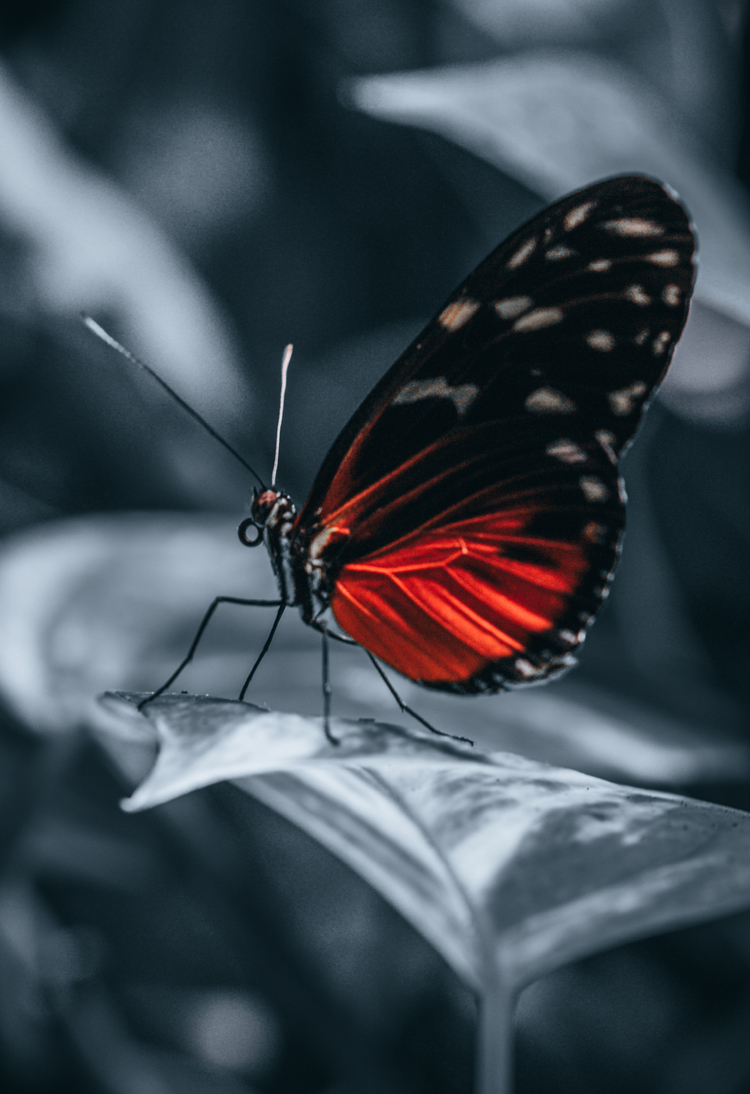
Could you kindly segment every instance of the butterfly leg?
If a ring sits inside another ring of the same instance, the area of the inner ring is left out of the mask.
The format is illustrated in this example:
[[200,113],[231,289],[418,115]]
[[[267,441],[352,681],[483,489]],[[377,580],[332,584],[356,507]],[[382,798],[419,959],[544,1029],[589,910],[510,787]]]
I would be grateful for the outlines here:
[[287,601],[266,602],[278,605],[278,610],[269,634],[263,647],[244,683],[239,694],[239,700],[242,701],[257,669],[265,656],[270,646],[285,609],[287,605]]
[[407,713],[436,735],[469,744],[473,746],[474,742],[468,738],[438,730],[425,719],[405,703],[401,698],[376,659],[369,651],[365,649],[366,654],[386,685],[402,712]]
[[276,601],[248,599],[226,596],[219,596],[214,599],[200,624],[187,654],[178,667],[162,685],[148,697],[139,703],[137,709],[141,710],[148,704],[165,692],[177,678],[191,661],[194,655],[205,630],[218,606],[223,603],[229,603],[247,606],[277,606],[282,602]]
[[322,677],[323,699],[323,726],[326,738],[332,744],[337,745],[341,742],[333,735],[330,729],[331,687],[329,673],[329,661],[328,632],[324,625],[321,627],[322,643]]

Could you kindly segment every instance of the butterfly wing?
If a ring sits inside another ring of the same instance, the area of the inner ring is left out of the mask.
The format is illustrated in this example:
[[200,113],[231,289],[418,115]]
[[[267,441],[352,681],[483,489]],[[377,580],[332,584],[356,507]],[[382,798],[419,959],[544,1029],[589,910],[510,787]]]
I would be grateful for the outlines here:
[[658,183],[638,175],[608,180],[566,198],[545,210],[498,247],[464,282],[361,405],[328,454],[296,525],[295,552],[325,574],[333,616],[354,639],[410,678],[447,690],[476,691],[543,679],[565,667],[603,597],[619,548],[625,514],[616,466],[666,368],[685,321],[693,280],[693,236],[684,210]]

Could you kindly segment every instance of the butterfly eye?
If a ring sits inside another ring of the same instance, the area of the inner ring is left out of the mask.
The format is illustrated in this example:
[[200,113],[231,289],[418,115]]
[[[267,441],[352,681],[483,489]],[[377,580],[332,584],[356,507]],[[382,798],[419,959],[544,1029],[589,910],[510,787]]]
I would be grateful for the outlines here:
[[[243,545],[249,547],[256,547],[263,541],[263,530],[255,521],[251,516],[242,521],[238,528],[238,537]],[[256,531],[255,537],[249,537],[247,533],[252,526]]]
[[255,494],[251,507],[251,519],[260,526],[264,526],[270,517],[280,497],[279,493],[275,490],[271,489],[267,489],[259,494]]

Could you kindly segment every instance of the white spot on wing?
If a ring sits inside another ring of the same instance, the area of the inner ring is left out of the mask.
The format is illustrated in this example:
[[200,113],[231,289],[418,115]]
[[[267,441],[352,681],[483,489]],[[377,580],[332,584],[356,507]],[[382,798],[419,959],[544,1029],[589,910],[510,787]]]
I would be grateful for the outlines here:
[[528,661],[526,659],[518,658],[514,663],[514,667],[519,674],[523,677],[526,678],[537,675],[537,669]]
[[662,301],[669,306],[675,306],[679,304],[681,299],[681,292],[678,286],[674,284],[668,284],[664,289],[662,293]]
[[667,331],[661,331],[654,340],[652,348],[653,354],[656,356],[661,356],[664,352],[669,344],[671,337],[670,333]]
[[644,260],[661,267],[671,267],[677,265],[679,261],[679,255],[677,251],[669,249],[644,256]]
[[606,530],[606,526],[597,521],[590,521],[584,527],[582,531],[583,538],[592,543],[599,544],[603,543]]
[[564,317],[563,309],[556,307],[547,308],[537,308],[517,319],[513,326],[513,330],[520,332],[527,332],[536,331],[559,323]]
[[611,409],[614,414],[618,416],[625,416],[631,413],[638,399],[644,394],[647,389],[647,385],[642,381],[636,381],[622,389],[610,392],[607,397]]
[[564,438],[547,445],[546,450],[547,454],[564,462],[570,464],[585,462],[588,458],[585,452],[575,442]]
[[493,306],[501,319],[505,320],[514,319],[526,311],[532,306],[533,302],[532,298],[527,296],[516,296],[495,302]]
[[575,228],[585,221],[596,204],[596,202],[590,201],[582,204],[569,211],[564,218],[564,227],[567,232]]
[[664,228],[652,221],[636,217],[622,217],[602,223],[602,228],[614,234],[628,238],[643,238],[659,236],[663,234]]
[[444,377],[439,377],[432,379],[408,381],[393,400],[393,404],[408,404],[431,398],[446,398],[452,401],[459,417],[463,417],[467,412],[479,393],[479,386],[469,383],[453,387],[448,385]]
[[446,330],[453,332],[459,329],[466,324],[477,311],[481,305],[477,302],[469,299],[463,299],[450,304],[442,311],[438,317],[438,321]]
[[644,345],[649,336],[650,332],[649,328],[644,328],[635,336],[633,340],[635,344],[640,346]]
[[604,502],[609,496],[609,490],[605,484],[596,476],[582,476],[579,481],[580,486],[586,500],[590,502]]
[[651,303],[651,299],[640,285],[634,284],[626,289],[623,294],[625,298],[639,306],[645,306]]
[[616,438],[615,434],[608,430],[596,430],[595,437],[602,447],[605,453],[612,463],[617,464],[617,456],[614,447],[616,443]]
[[545,259],[553,261],[564,259],[573,256],[577,253],[572,249],[562,244],[558,244],[548,250],[545,254]]
[[605,352],[612,350],[616,346],[616,341],[614,337],[610,332],[603,330],[593,330],[586,337],[586,341],[590,348],[600,351]]
[[610,259],[603,258],[591,261],[589,264],[588,269],[594,272],[604,272],[610,269],[612,262]]
[[562,393],[550,387],[544,387],[538,389],[528,396],[524,404],[525,409],[534,413],[559,413],[566,414],[575,412],[577,408],[575,403]]
[[526,261],[536,248],[537,242],[536,237],[532,237],[523,243],[507,263],[507,268],[514,269],[521,265]]

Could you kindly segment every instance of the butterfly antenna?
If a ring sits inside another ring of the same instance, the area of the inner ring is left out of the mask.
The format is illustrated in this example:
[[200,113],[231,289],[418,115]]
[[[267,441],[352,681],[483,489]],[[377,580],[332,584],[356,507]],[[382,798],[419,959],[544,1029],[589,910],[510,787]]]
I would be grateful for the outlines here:
[[102,327],[91,317],[82,312],[81,317],[86,327],[103,342],[144,371],[170,395],[175,402],[205,430],[240,462],[257,480],[262,490],[266,489],[262,479],[243,457],[196,411],[184,400],[149,366],[140,360],[118,342]]
[[279,410],[276,434],[275,454],[271,482],[271,489],[275,486],[276,478],[278,467],[280,447],[280,438],[283,415],[286,390],[288,369],[293,350],[292,344],[288,344],[285,348],[282,359],[281,374],[281,386]]

